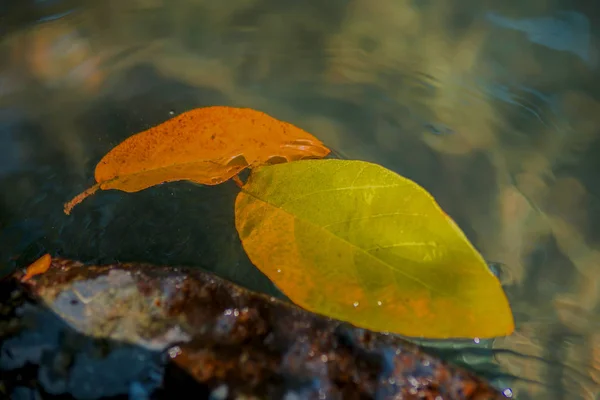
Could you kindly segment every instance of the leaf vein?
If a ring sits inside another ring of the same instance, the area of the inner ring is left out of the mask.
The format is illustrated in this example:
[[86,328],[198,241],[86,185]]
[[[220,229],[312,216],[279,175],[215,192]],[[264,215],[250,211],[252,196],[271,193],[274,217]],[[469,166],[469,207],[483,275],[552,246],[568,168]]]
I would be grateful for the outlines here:
[[372,189],[381,189],[395,187],[400,187],[405,185],[399,184],[391,184],[389,185],[378,185],[358,186],[356,187],[350,186],[338,188],[326,189],[305,193],[300,196],[293,198],[282,203],[277,207],[283,208],[284,206],[289,204],[311,196],[323,193],[341,191],[349,190]]
[[377,246],[366,249],[364,251],[369,252],[375,250],[392,248],[401,247],[409,247],[413,246],[418,247],[416,246],[427,247],[440,247],[437,243],[425,242],[401,242],[403,243],[399,243],[383,246]]
[[362,217],[352,218],[344,220],[331,223],[323,226],[323,228],[327,228],[336,225],[343,224],[348,222],[357,221],[374,218],[386,217],[401,216],[410,216],[426,218],[428,217],[427,215],[415,213],[407,213],[395,212],[393,213],[385,213],[366,216]]

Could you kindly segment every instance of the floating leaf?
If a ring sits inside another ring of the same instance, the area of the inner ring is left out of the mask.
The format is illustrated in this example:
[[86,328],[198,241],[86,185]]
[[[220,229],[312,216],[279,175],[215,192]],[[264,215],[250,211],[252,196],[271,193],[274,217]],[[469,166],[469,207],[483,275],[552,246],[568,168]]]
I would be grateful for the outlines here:
[[187,180],[206,185],[216,185],[233,177],[247,167],[253,168],[261,164],[324,157],[330,152],[318,139],[301,129],[286,122],[280,121],[262,112],[246,108],[236,108],[220,106],[190,110],[157,126],[130,137],[114,148],[98,163],[95,172],[96,184],[77,196],[65,205],[64,213],[69,214],[73,207],[98,190],[116,189],[127,192],[136,192],[164,182]]
[[236,227],[250,260],[264,273],[295,303],[311,311],[347,321],[368,329],[392,332],[415,337],[441,338],[460,337],[492,337],[510,334],[514,328],[511,310],[499,282],[488,269],[485,262],[460,229],[443,211],[428,192],[415,183],[380,166],[366,162],[331,159],[304,161],[262,167],[254,170],[236,200]]

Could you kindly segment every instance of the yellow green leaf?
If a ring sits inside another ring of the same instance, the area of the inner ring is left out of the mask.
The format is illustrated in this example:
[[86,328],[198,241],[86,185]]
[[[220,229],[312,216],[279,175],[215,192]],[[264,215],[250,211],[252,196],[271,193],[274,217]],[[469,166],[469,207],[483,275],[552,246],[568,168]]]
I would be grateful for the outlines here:
[[244,248],[252,262],[276,284],[292,301],[308,310],[346,321],[365,328],[416,337],[440,338],[475,337],[486,338],[510,334],[514,328],[513,317],[506,297],[496,277],[491,273],[482,257],[459,228],[439,206],[431,195],[416,183],[378,165],[360,161],[330,159],[301,161],[262,167],[254,170],[235,201],[236,226]]

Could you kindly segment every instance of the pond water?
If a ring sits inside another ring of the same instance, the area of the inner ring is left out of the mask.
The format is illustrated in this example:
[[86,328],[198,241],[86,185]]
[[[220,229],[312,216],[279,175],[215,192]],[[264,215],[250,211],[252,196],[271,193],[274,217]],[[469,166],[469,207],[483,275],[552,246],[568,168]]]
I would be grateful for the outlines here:
[[487,341],[427,343],[445,358],[469,366],[518,399],[595,399],[600,397],[600,229],[600,159],[593,155],[600,151],[599,9],[591,2],[534,0],[526,2],[395,0],[231,0],[224,2],[201,0],[12,0],[0,5],[0,271],[5,274],[47,252],[86,261],[141,261],[202,266],[251,289],[277,294],[275,287],[246,259],[233,226],[233,201],[237,192],[234,183],[209,188],[182,182],[167,184],[131,195],[109,190],[89,198],[68,217],[61,212],[63,203],[93,183],[93,167],[108,150],[127,137],[189,109],[216,104],[251,107],[296,124],[318,137],[343,157],[376,162],[414,180],[430,191],[499,273],[516,317],[517,329],[513,336]]

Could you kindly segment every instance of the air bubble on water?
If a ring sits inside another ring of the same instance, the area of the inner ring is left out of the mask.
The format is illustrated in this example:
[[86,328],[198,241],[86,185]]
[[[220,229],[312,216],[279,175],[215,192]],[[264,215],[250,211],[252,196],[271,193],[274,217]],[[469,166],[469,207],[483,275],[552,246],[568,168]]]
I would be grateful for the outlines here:
[[476,337],[475,339],[474,337],[474,343],[479,344],[480,343],[480,339]]
[[357,301],[356,300],[353,304],[353,305],[355,308],[359,306],[359,302]]
[[169,112],[169,116],[170,114],[171,116],[175,114],[175,111],[174,110],[170,110]]
[[380,306],[382,305],[382,301],[377,301],[377,305]]
[[281,273],[281,269],[277,269],[277,273]]
[[492,262],[487,262],[488,267],[490,271],[499,281],[502,286],[511,285],[515,283],[515,278],[511,271],[509,267],[501,263],[497,262],[490,261]]

